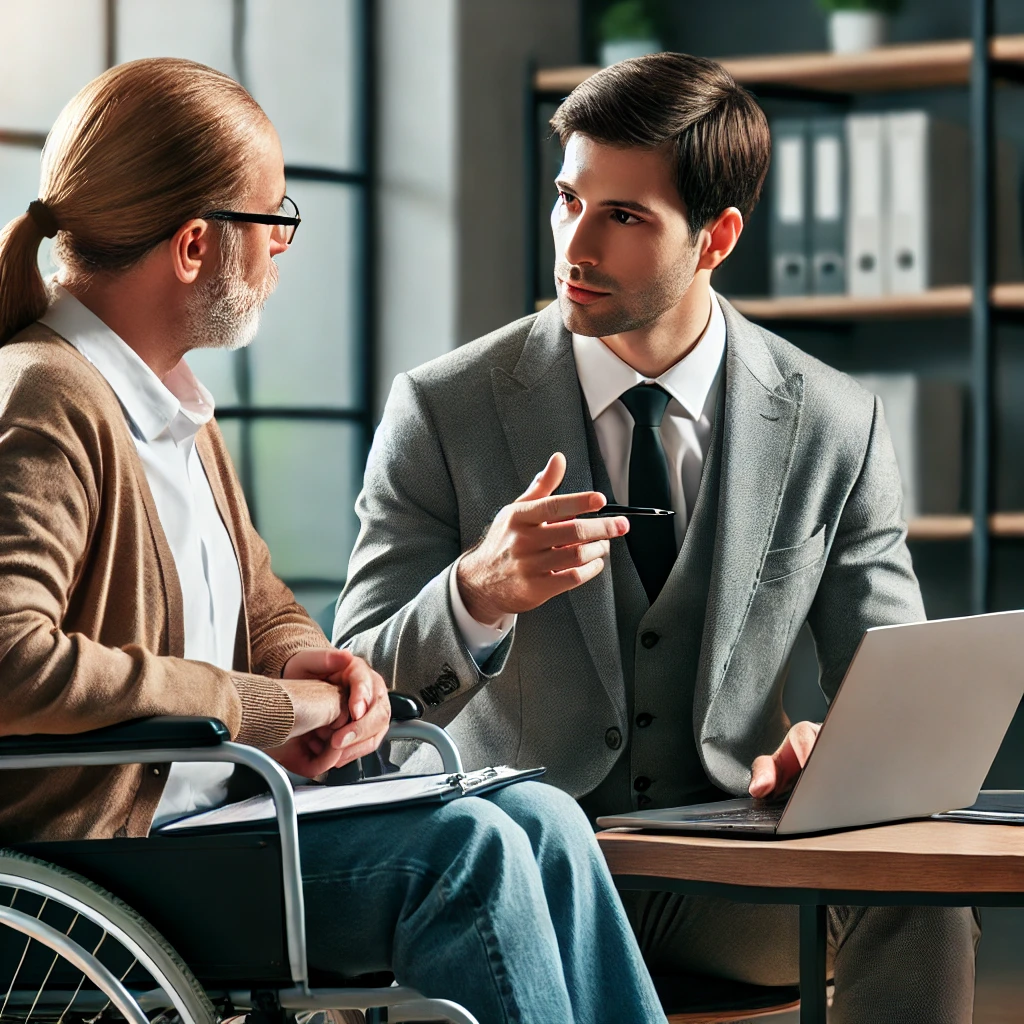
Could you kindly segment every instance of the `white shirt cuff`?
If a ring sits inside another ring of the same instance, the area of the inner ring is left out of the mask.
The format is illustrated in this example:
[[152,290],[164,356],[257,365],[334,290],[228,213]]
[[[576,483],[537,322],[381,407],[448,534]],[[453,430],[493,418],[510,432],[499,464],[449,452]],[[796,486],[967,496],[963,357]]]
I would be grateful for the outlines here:
[[508,613],[495,625],[486,625],[479,622],[470,614],[463,601],[457,583],[457,571],[459,562],[457,561],[450,572],[449,581],[449,594],[454,620],[466,647],[478,667],[482,666],[515,625],[516,616]]

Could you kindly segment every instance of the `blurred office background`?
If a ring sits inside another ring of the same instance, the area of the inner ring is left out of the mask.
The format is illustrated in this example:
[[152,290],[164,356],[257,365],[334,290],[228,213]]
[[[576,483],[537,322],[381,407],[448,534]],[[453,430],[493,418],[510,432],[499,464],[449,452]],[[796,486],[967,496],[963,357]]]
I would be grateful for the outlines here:
[[[772,59],[784,53],[829,51],[827,0],[631,0],[109,0],[0,0],[0,224],[23,211],[37,192],[39,150],[58,111],[77,89],[111,64],[152,55],[188,56],[242,80],[267,111],[282,136],[291,194],[304,217],[293,248],[280,259],[281,277],[255,344],[242,353],[196,352],[189,361],[213,394],[258,527],[270,545],[275,566],[314,615],[328,626],[357,528],[353,506],[372,432],[394,375],[523,315],[551,295],[550,246],[545,227],[558,151],[542,130],[554,102],[610,52],[603,44],[666,49],[724,58]],[[764,199],[716,284],[729,298],[756,298],[747,311],[820,358],[851,373],[901,380],[892,394],[921,396],[931,382],[955,393],[959,434],[937,453],[929,438],[908,434],[928,472],[925,486],[942,491],[951,507],[919,509],[911,546],[932,618],[972,611],[971,480],[975,383],[971,367],[969,296],[919,299],[912,315],[896,301],[865,317],[839,295],[825,312],[812,315],[799,305],[772,306],[773,182]],[[994,610],[1024,605],[1024,471],[1018,440],[1024,432],[1024,328],[1014,311],[1024,300],[1010,289],[994,330],[991,452],[992,510],[1004,516],[991,542],[985,603]],[[833,96],[759,94],[772,121],[915,109],[969,131],[967,75],[936,88],[828,88],[827,71],[815,85]],[[978,1020],[1010,1020],[999,1007],[1024,997],[1024,929],[1015,912],[986,912]],[[887,10],[889,42],[907,45],[969,38],[973,0],[877,0]],[[1024,165],[1024,87],[997,86],[995,131],[1009,180],[995,217],[1019,251],[1021,170]],[[803,636],[794,660],[786,701],[792,717],[821,717],[813,645]],[[1024,718],[1017,716],[989,779],[990,786],[1024,788]],[[1024,37],[1024,2],[996,0],[996,33]],[[939,187],[946,167],[931,168]]]

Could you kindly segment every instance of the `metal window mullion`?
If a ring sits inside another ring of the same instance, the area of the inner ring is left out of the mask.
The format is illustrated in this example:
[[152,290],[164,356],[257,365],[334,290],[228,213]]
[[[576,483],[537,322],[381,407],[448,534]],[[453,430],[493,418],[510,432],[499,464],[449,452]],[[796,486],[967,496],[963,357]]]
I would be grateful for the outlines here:
[[971,372],[973,404],[972,514],[973,518],[971,584],[971,604],[973,613],[983,613],[989,605],[991,566],[991,539],[988,524],[992,503],[992,404],[993,322],[991,302],[991,287],[993,279],[993,236],[994,125],[992,76],[990,45],[994,24],[994,0],[974,0],[972,11],[972,52],[970,93],[972,257]]

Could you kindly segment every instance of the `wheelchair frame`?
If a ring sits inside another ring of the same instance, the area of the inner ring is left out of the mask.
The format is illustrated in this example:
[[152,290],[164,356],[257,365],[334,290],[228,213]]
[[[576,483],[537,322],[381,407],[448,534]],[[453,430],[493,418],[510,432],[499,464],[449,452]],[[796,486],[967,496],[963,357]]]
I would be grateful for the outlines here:
[[[277,1006],[283,1011],[360,1009],[367,1011],[367,1022],[384,1019],[379,1011],[387,1011],[387,1021],[442,1020],[457,1024],[479,1024],[474,1016],[453,1001],[426,997],[410,987],[396,985],[386,988],[310,988],[308,968],[297,815],[291,782],[283,768],[267,754],[253,747],[223,739],[196,746],[164,746],[87,750],[71,752],[0,753],[0,770],[33,769],[180,762],[229,762],[247,767],[258,773],[270,788],[280,837],[285,934],[292,988],[274,990]],[[101,976],[115,1005],[132,1024],[149,1024],[139,1001],[90,952],[40,920],[12,909],[0,907],[0,921],[62,954],[95,983]],[[387,739],[413,739],[429,743],[440,752],[444,771],[454,773],[463,771],[458,749],[444,730],[427,722],[407,720],[392,722]],[[63,894],[73,908],[119,939],[159,983],[168,966],[156,964],[117,924]],[[171,986],[164,987],[168,1006],[173,1006],[187,1024],[203,1024]],[[251,991],[224,992],[236,1008],[261,1011]],[[0,876],[2,884],[32,889],[20,876]],[[211,727],[210,735],[226,735],[226,729],[216,720],[197,719]],[[42,737],[52,746],[56,740],[73,746],[78,736]],[[33,891],[45,896],[46,886],[38,886]],[[161,718],[145,720],[158,726]],[[120,729],[129,729],[133,723],[125,723]]]

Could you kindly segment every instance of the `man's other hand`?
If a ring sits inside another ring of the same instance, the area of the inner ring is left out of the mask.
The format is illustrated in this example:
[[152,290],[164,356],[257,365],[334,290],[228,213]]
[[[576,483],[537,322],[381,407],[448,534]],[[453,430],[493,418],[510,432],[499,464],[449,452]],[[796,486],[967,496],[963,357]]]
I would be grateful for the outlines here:
[[365,661],[348,651],[324,648],[300,651],[287,662],[282,673],[295,710],[295,721],[287,743],[268,752],[287,769],[310,778],[370,753],[383,741],[390,723],[390,706],[387,689],[381,676],[370,668]]
[[792,726],[777,751],[771,755],[762,755],[754,760],[749,792],[752,797],[763,799],[779,798],[790,790],[807,762],[821,726],[817,723],[802,721]]
[[504,616],[532,610],[559,594],[575,588],[597,576],[603,570],[611,538],[623,536],[630,528],[626,517],[577,520],[578,514],[600,510],[606,503],[605,497],[596,491],[553,496],[564,476],[566,464],[565,456],[556,452],[523,494],[499,512],[482,541],[459,560],[456,583],[467,610],[478,622],[488,625],[498,623]]

